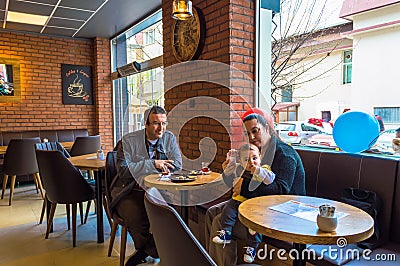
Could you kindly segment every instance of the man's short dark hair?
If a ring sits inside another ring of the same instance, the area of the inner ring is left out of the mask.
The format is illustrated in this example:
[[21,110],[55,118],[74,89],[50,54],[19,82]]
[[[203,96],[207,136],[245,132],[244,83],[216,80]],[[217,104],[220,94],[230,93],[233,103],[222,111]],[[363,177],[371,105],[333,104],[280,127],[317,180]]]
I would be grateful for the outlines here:
[[166,110],[162,107],[158,106],[153,106],[149,108],[144,112],[144,121],[146,121],[146,125],[149,125],[150,122],[149,119],[150,114],[167,114]]

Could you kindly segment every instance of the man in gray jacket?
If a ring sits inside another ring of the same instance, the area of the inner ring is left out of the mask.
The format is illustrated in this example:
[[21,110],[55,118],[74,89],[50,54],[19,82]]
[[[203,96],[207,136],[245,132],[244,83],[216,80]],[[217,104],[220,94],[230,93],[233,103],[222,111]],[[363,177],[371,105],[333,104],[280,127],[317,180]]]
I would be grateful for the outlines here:
[[112,199],[111,205],[126,222],[128,231],[134,241],[137,252],[127,261],[126,265],[136,265],[145,262],[146,256],[158,257],[153,237],[149,230],[150,225],[144,204],[144,198],[143,181],[144,177],[148,175],[167,171],[180,170],[182,167],[182,160],[180,152],[175,136],[171,132],[166,131],[167,121],[166,111],[162,107],[154,106],[145,111],[145,129],[140,130],[127,134],[122,138],[122,142],[116,147],[117,151],[117,163],[118,177],[114,181],[111,189]]

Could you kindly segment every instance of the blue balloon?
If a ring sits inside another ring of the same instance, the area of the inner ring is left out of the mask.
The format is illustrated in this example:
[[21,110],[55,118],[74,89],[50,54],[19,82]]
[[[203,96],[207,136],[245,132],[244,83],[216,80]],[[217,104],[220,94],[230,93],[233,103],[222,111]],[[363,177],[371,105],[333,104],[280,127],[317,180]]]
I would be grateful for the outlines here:
[[376,142],[380,132],[379,124],[376,118],[370,114],[358,111],[349,111],[339,116],[334,125],[333,130],[333,137],[338,147],[347,152],[356,153],[364,151],[370,148]]

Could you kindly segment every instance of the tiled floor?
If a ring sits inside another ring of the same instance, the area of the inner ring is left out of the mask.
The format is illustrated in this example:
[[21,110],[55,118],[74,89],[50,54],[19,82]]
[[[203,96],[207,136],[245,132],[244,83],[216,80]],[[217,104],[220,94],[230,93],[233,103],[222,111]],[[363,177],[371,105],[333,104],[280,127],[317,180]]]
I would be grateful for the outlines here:
[[[49,265],[53,266],[76,265],[83,265],[87,266],[94,265],[119,265],[119,254],[120,238],[118,234],[115,240],[113,253],[111,257],[107,257],[107,253],[109,242],[110,227],[105,216],[104,218],[104,228],[105,242],[101,244],[97,244],[96,223],[96,217],[93,210],[91,212],[86,224],[81,225],[78,210],[77,233],[77,245],[74,249],[72,246],[72,230],[67,230],[67,223],[65,213],[65,205],[58,205],[54,223],[54,232],[50,234],[49,239],[45,239],[46,223],[38,225],[42,203],[43,202],[33,185],[26,185],[15,189],[12,206],[8,206],[9,194],[9,189],[7,189],[4,199],[0,201],[0,265],[14,266],[25,265]],[[128,235],[127,253],[126,258],[133,253],[134,249],[133,242]],[[148,263],[143,265],[156,265]]]

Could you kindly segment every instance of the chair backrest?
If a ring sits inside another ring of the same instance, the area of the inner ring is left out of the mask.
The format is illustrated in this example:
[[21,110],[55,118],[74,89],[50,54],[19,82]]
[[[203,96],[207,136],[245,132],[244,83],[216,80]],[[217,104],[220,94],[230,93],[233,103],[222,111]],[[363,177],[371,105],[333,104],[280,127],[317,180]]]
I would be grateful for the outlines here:
[[73,146],[71,147],[70,154],[72,156],[77,156],[86,154],[95,153],[101,148],[101,140],[100,135],[95,135],[93,136],[77,137],[74,142]]
[[9,142],[4,159],[3,170],[5,174],[10,175],[26,175],[36,173],[38,172],[38,167],[35,152],[35,143],[40,143],[40,138],[24,138],[22,139],[13,139]]
[[43,142],[39,143],[36,143],[36,150],[57,150],[59,151],[67,157],[67,158],[71,157],[67,150],[58,142]]
[[[166,203],[159,191],[155,188],[150,188],[146,191],[145,198],[145,203],[146,209],[151,226],[157,249],[159,255],[163,265],[173,265],[180,266],[189,265],[194,266],[217,265],[198,241],[176,211]],[[167,230],[166,226],[170,227]]]
[[[116,161],[116,151],[112,151],[107,153],[106,159],[105,176],[105,194],[108,201],[109,202],[113,201],[112,200],[111,195],[111,185],[114,178],[117,174]],[[109,209],[110,213],[114,213],[110,207]]]
[[63,204],[84,202],[89,200],[94,199],[94,191],[92,188],[84,178],[78,169],[74,167],[68,159],[60,151],[36,150],[36,156],[43,185],[46,191],[46,195],[50,202]]

